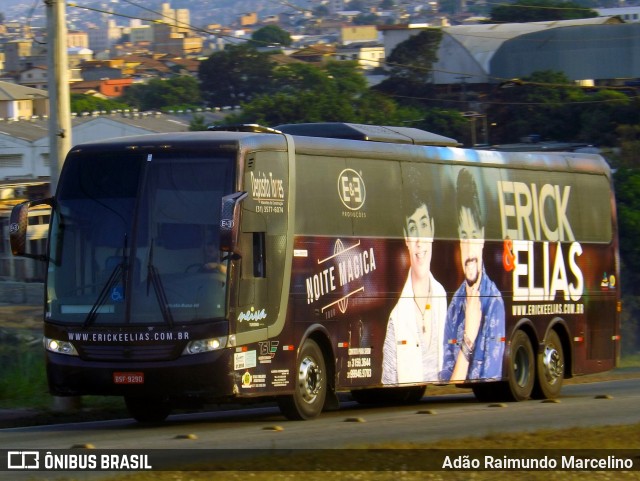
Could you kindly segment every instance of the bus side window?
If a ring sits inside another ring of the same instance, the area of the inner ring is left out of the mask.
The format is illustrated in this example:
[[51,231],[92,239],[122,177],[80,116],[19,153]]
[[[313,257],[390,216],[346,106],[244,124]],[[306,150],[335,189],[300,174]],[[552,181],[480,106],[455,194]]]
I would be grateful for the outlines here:
[[253,273],[254,277],[266,277],[266,257],[265,232],[253,232]]

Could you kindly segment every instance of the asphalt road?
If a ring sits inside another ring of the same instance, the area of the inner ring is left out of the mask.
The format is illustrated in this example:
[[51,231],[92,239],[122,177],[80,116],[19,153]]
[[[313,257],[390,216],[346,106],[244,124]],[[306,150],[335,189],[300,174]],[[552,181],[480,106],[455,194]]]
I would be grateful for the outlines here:
[[495,405],[477,402],[471,394],[466,393],[431,397],[427,396],[417,405],[398,407],[362,407],[353,402],[343,402],[339,411],[324,413],[316,420],[303,422],[286,421],[276,407],[267,406],[230,411],[206,412],[171,416],[163,425],[141,426],[130,419],[6,429],[0,430],[0,449],[66,449],[76,446],[91,446],[97,449],[234,449],[325,449],[359,447],[381,443],[410,442],[419,443],[451,438],[485,435],[491,433],[615,424],[640,423],[640,379],[621,380],[565,386],[559,403],[531,401]]

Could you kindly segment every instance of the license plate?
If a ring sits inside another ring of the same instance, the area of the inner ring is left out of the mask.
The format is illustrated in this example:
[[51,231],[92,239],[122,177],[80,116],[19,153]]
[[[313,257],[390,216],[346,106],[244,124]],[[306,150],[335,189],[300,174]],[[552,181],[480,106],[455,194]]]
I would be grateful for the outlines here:
[[116,384],[144,384],[144,372],[113,372],[113,382]]

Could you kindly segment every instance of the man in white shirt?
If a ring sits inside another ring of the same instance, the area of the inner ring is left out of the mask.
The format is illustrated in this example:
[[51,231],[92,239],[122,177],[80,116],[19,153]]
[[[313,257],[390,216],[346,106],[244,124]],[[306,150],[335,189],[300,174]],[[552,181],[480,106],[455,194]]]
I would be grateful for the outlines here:
[[382,384],[418,383],[438,380],[438,374],[442,367],[444,326],[447,308],[446,294],[444,288],[433,276],[430,270],[434,233],[434,221],[424,201],[411,195],[405,202],[405,219],[404,236],[410,259],[410,269],[400,297],[389,318],[383,350]]

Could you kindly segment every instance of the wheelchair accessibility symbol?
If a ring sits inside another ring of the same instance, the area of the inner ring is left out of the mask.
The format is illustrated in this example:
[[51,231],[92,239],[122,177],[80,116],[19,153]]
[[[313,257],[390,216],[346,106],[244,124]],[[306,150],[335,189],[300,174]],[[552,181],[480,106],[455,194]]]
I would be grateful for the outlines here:
[[117,285],[119,286],[115,286],[111,292],[111,300],[114,302],[120,302],[124,301],[123,288],[121,285]]

